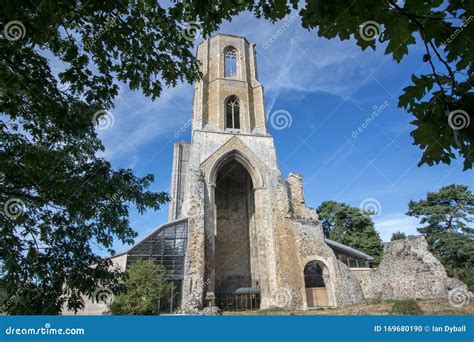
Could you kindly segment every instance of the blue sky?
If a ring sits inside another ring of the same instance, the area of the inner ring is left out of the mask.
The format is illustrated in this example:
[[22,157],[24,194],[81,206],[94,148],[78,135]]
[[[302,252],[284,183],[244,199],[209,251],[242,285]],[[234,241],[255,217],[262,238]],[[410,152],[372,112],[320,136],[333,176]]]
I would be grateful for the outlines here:
[[[243,14],[230,22],[225,22],[218,32],[243,36],[256,45],[259,80],[265,88],[265,105],[268,116],[282,109],[291,115],[291,126],[279,131],[268,125],[276,143],[279,165],[284,176],[293,171],[303,175],[306,204],[315,208],[324,200],[335,200],[359,207],[363,203],[380,203],[379,214],[373,217],[383,241],[389,240],[392,232],[400,230],[410,234],[416,233],[417,221],[405,215],[408,200],[423,198],[428,192],[453,183],[473,184],[473,171],[463,172],[461,160],[445,165],[417,167],[422,151],[412,144],[410,133],[414,128],[410,123],[412,116],[397,107],[398,98],[403,88],[410,84],[411,73],[427,73],[429,66],[422,61],[423,51],[421,45],[411,46],[409,55],[399,64],[383,53],[384,47],[363,52],[353,41],[328,40],[317,37],[316,32],[302,29],[299,19],[288,16],[286,26],[284,20],[274,24],[254,18],[251,14]],[[122,87],[113,110],[114,126],[100,132],[106,148],[105,156],[117,167],[131,167],[138,175],[155,174],[156,180],[152,187],[153,191],[169,191],[172,162],[173,144],[178,141],[190,141],[190,126],[193,85],[180,84],[176,87],[165,90],[160,98],[153,102],[138,92],[130,92],[126,86]],[[140,215],[133,213],[130,219],[132,227],[139,233],[138,241],[167,220],[167,205],[161,211]],[[371,116],[375,119],[358,134],[352,133]],[[374,117],[374,106],[385,107]],[[117,252],[128,248],[116,243]],[[183,128],[185,133],[176,134]],[[197,37],[196,44],[203,38]]]

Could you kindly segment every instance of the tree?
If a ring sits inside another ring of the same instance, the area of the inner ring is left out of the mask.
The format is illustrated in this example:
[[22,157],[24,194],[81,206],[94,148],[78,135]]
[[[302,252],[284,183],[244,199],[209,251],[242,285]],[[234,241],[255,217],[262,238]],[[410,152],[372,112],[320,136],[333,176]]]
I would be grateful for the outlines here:
[[222,20],[229,20],[242,11],[252,11],[256,16],[265,18],[274,22],[283,18],[293,10],[299,13],[302,25],[305,29],[317,31],[318,36],[330,39],[337,38],[343,40],[354,39],[361,49],[376,48],[385,49],[385,54],[390,55],[399,63],[409,52],[409,45],[420,45],[424,52],[423,61],[429,65],[429,73],[420,75],[412,74],[412,84],[403,89],[403,93],[399,98],[399,107],[405,109],[415,117],[412,123],[416,128],[411,134],[415,143],[424,151],[419,164],[433,165],[441,162],[448,164],[459,155],[464,161],[464,169],[472,168],[474,157],[472,150],[474,142],[474,110],[473,73],[474,47],[467,37],[474,37],[474,8],[470,1],[426,1],[362,0],[351,2],[344,0],[309,0],[302,2],[294,0],[258,1],[243,0],[235,1],[202,1],[187,1],[184,7],[188,20],[200,21],[204,36],[217,30]]
[[168,299],[171,289],[171,284],[167,279],[167,274],[165,269],[152,260],[140,260],[129,267],[123,286],[123,290],[115,296],[113,301],[109,305],[109,313],[113,315],[153,315],[158,313],[158,304],[161,298]]
[[0,278],[0,313],[4,312],[5,311],[4,307],[4,303],[8,300],[8,297],[6,292],[4,288],[4,282],[2,278]]
[[[4,279],[7,293],[12,297],[20,287],[26,289],[20,305],[8,308],[9,313],[58,313],[64,304],[73,310],[83,307],[82,295],[91,295],[97,286],[115,287],[120,280],[120,272],[110,271],[110,260],[101,258],[94,251],[95,246],[112,255],[114,239],[129,244],[136,235],[127,219],[131,207],[136,207],[141,214],[147,209],[157,210],[167,199],[167,194],[148,191],[154,176],[137,177],[131,170],[116,169],[98,155],[104,148],[95,130],[112,126],[114,118],[111,110],[121,82],[153,99],[159,96],[164,86],[173,86],[179,81],[191,82],[200,78],[198,61],[193,54],[193,40],[199,30],[205,36],[217,30],[222,22],[247,10],[268,20],[278,21],[293,10],[298,10],[303,28],[316,30],[319,36],[327,38],[354,39],[362,49],[385,46],[385,53],[390,54],[399,62],[408,52],[408,45],[416,44],[415,34],[426,50],[425,59],[432,71],[425,75],[413,75],[413,85],[406,87],[398,103],[415,116],[413,138],[423,151],[422,163],[449,163],[458,155],[464,158],[464,169],[472,167],[472,148],[474,125],[470,125],[473,101],[472,82],[473,45],[459,35],[473,36],[472,6],[463,1],[405,2],[362,0],[348,4],[345,0],[271,1],[200,1],[171,2],[165,7],[155,0],[127,1],[61,1],[45,0],[40,2],[4,0],[0,9],[3,36],[0,40],[0,183],[1,223],[0,257],[5,259],[7,274]],[[376,34],[370,37],[370,28],[375,28]]]
[[317,209],[322,225],[325,236],[330,239],[360,250],[374,257],[374,264],[377,265],[379,264],[382,252],[382,242],[378,233],[375,229],[374,224],[369,213],[343,203],[339,203],[334,201],[325,201]]
[[418,231],[425,236],[431,249],[447,269],[449,274],[468,283],[470,287],[474,286],[474,228],[468,226],[473,222],[474,208],[474,195],[467,186],[453,184],[442,187],[438,192],[428,192],[426,198],[418,201],[410,201],[407,215],[419,218],[421,224],[426,224],[425,226],[418,228]]
[[391,241],[400,240],[406,239],[407,237],[405,233],[399,231],[392,233]]
[[[113,116],[110,110],[121,81],[153,98],[159,95],[163,85],[174,85],[179,79],[194,80],[198,75],[198,66],[191,52],[192,42],[181,37],[181,29],[177,24],[183,17],[178,5],[168,11],[157,7],[147,9],[122,3],[60,1],[47,1],[41,3],[4,1],[0,9],[3,36],[0,40],[0,135],[1,139],[0,156],[0,223],[1,227],[0,258],[5,259],[6,273],[4,281],[8,297],[16,296],[19,288],[24,289],[20,297],[6,308],[10,314],[57,314],[65,304],[71,311],[83,307],[82,295],[92,296],[95,289],[102,286],[114,288],[119,284],[121,273],[111,269],[111,260],[101,258],[95,250],[113,254],[114,240],[130,245],[136,236],[128,221],[128,213],[133,207],[141,213],[148,209],[158,210],[168,199],[167,193],[149,191],[154,175],[136,176],[130,169],[113,169],[109,162],[98,156],[104,148],[96,132],[112,124]],[[56,75],[52,67],[53,62],[64,65],[64,69]]]

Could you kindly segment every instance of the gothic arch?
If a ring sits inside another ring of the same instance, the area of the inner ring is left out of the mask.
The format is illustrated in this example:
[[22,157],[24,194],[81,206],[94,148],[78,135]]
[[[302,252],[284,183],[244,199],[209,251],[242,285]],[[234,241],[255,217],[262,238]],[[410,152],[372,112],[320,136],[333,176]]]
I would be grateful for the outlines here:
[[253,165],[247,156],[246,156],[240,151],[233,149],[220,157],[216,162],[210,172],[208,182],[209,180],[209,184],[215,184],[216,179],[218,170],[226,163],[231,160],[235,160],[239,162],[247,171],[251,177],[254,187],[263,187],[263,179],[258,171]]
[[203,171],[206,176],[206,183],[209,185],[214,185],[216,181],[217,173],[221,166],[225,164],[228,160],[234,159],[244,166],[250,175],[255,189],[265,188],[267,183],[266,180],[266,167],[263,163],[241,140],[236,137],[233,137],[205,161],[201,165]]

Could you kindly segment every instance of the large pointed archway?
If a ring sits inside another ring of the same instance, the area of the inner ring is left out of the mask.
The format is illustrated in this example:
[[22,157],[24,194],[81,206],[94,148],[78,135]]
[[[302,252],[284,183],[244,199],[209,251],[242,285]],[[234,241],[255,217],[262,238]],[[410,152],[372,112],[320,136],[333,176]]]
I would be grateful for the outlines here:
[[252,286],[250,251],[250,228],[254,213],[254,204],[252,180],[248,172],[243,165],[233,158],[221,166],[217,174],[215,192],[216,222],[215,249],[215,293],[233,293],[240,288],[248,288]]
[[[203,299],[207,297],[210,292],[214,292],[216,299],[215,304],[221,306],[218,300],[225,298],[229,300],[223,305],[224,310],[237,305],[241,308],[254,308],[260,306],[260,299],[263,305],[269,305],[271,292],[270,281],[274,276],[274,268],[268,265],[269,261],[267,257],[271,251],[266,250],[267,240],[266,229],[269,223],[266,218],[268,214],[267,208],[261,204],[266,202],[268,170],[263,162],[243,143],[239,137],[234,136],[200,165],[206,184],[204,209],[205,231],[205,251]],[[245,303],[238,304],[236,298],[243,299]],[[232,241],[232,246],[227,245],[228,241]],[[205,300],[206,306],[210,303]]]
[[255,206],[255,183],[254,179],[258,179],[255,170],[245,157],[235,151],[221,158],[213,169],[213,185],[210,193],[212,213],[206,213],[213,218],[207,231],[208,240],[207,244],[208,248],[206,270],[211,289],[215,292],[216,304],[225,310],[258,308],[260,303],[260,289],[257,228]]

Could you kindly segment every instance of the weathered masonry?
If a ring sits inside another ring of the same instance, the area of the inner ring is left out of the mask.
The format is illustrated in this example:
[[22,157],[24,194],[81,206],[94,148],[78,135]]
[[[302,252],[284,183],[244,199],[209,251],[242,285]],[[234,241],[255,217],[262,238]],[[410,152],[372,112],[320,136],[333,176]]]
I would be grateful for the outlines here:
[[301,176],[292,173],[286,181],[278,168],[274,141],[267,128],[262,85],[258,82],[255,47],[242,37],[218,35],[204,41],[198,46],[197,55],[202,64],[203,80],[195,85],[192,122],[192,141],[175,144],[169,221],[187,219],[188,234],[181,293],[183,310],[207,306],[206,293],[215,293],[215,304],[224,309],[249,308],[331,306],[352,304],[363,300],[362,289],[347,265],[367,268],[371,256],[334,242],[325,240],[315,211],[306,207],[304,201]]
[[[325,238],[316,212],[305,205],[302,177],[294,172],[284,179],[278,167],[274,141],[267,128],[262,85],[258,82],[255,47],[242,37],[219,34],[204,41],[198,46],[197,56],[202,64],[203,79],[196,84],[192,112],[192,141],[175,143],[169,212],[169,221],[128,251],[112,258],[117,266],[124,269],[140,259],[153,258],[167,269],[175,287],[173,293],[167,302],[170,310],[180,307],[183,312],[194,313],[208,305],[207,294],[214,293],[215,305],[227,310],[279,307],[304,309],[320,306],[342,306],[358,304],[370,297],[399,298],[419,295],[422,288],[422,298],[446,295],[447,274],[419,241],[397,242],[396,248],[401,248],[409,261],[384,258],[378,271],[369,269],[371,257],[357,250]],[[99,313],[101,308],[90,305],[86,308],[85,313]],[[419,269],[424,269],[426,277],[416,276]],[[388,249],[387,255],[393,258],[402,254],[392,253]],[[410,274],[410,283],[406,280],[405,274]]]

